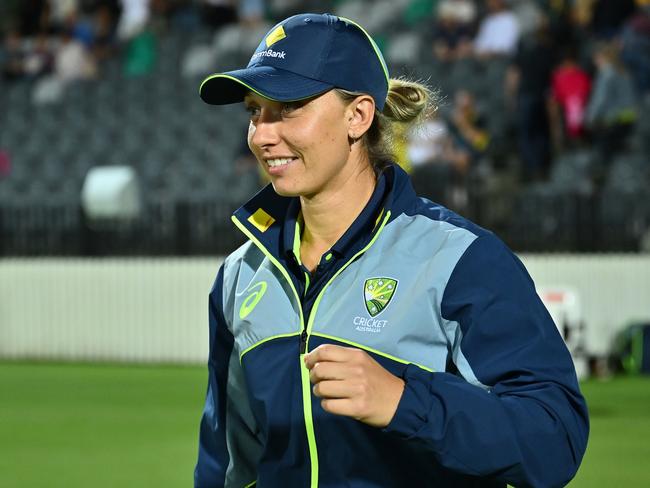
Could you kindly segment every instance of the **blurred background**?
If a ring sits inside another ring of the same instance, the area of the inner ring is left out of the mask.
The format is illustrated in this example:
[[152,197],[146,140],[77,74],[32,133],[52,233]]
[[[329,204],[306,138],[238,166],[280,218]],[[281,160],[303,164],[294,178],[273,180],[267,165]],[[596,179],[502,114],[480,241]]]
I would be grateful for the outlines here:
[[650,455],[650,186],[650,0],[1,0],[0,9],[0,487],[153,486],[190,487],[207,371],[207,294],[223,257],[244,242],[229,215],[265,184],[245,144],[248,116],[242,106],[211,107],[199,100],[198,86],[208,73],[245,66],[263,35],[278,21],[299,11],[329,12],[361,22],[381,47],[393,77],[401,75],[424,81],[441,95],[439,109],[416,130],[396,129],[397,161],[410,172],[417,191],[496,232],[522,258],[573,356],[592,414],[592,432],[585,462],[572,486],[650,486],[650,475],[644,467]]

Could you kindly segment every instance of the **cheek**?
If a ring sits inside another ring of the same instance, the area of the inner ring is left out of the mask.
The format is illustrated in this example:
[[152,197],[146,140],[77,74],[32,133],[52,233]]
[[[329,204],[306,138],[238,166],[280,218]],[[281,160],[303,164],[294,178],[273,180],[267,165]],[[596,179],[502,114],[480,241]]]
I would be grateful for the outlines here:
[[341,162],[347,159],[350,147],[349,148],[347,133],[343,127],[337,127],[336,129],[331,128],[322,132],[323,136],[321,140],[322,144],[321,146],[323,151],[328,158],[336,161],[341,160]]

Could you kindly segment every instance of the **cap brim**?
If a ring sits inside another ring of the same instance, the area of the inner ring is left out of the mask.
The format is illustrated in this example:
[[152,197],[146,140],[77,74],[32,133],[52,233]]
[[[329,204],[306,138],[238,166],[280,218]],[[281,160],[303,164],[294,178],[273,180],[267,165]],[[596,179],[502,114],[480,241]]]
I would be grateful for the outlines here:
[[201,84],[199,90],[200,95],[204,102],[215,105],[222,105],[241,102],[247,93],[253,92],[271,100],[282,101],[294,101],[314,96],[332,89],[333,85],[301,76],[291,72],[269,66],[259,66],[210,75]]

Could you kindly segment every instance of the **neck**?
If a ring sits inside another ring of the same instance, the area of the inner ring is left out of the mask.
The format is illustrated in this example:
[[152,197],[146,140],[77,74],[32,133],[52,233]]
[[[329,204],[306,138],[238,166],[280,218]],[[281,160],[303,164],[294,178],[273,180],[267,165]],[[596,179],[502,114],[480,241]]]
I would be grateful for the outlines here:
[[301,240],[301,252],[310,252],[319,256],[334,245],[350,226],[362,211],[371,197],[376,185],[376,178],[372,168],[368,163],[355,165],[354,170],[340,182],[336,191],[316,195],[311,197],[301,196],[301,210],[304,223],[304,230]]

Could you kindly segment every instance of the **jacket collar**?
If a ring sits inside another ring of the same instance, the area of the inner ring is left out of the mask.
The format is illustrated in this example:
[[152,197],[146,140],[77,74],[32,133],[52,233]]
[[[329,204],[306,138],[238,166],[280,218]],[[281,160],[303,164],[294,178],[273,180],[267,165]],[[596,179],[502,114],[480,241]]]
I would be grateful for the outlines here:
[[[300,206],[298,197],[284,197],[277,194],[270,183],[261,190],[245,204],[233,213],[232,219],[240,229],[259,246],[263,246],[272,255],[284,261],[286,257],[286,251],[293,249],[297,218],[299,213]],[[380,176],[377,186],[368,204],[352,225],[331,249],[342,257],[351,255],[370,240],[379,227],[379,223],[390,210],[390,221],[413,205],[416,196],[408,176],[399,166],[392,164],[386,168]]]

